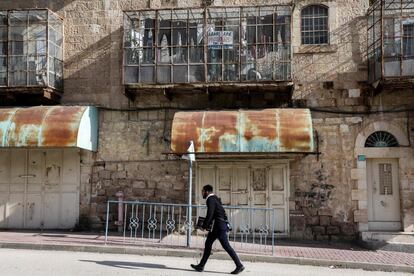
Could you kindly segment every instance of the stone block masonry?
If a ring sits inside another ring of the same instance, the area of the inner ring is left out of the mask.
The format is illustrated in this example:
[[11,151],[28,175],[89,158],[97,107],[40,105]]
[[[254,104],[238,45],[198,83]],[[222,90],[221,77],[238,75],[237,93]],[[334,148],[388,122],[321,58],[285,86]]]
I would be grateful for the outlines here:
[[[90,199],[91,203],[97,206],[95,210],[90,212],[91,219],[94,223],[93,227],[97,228],[101,228],[105,222],[106,208],[106,202],[109,200],[117,200],[115,194],[119,191],[123,191],[125,200],[135,200],[153,202],[176,203],[184,203],[186,199],[186,186],[187,180],[183,175],[181,168],[184,162],[179,160],[150,161],[134,161],[130,162],[118,161],[104,161],[92,167],[92,171],[100,171],[95,174],[99,177],[93,178],[91,185],[92,189],[92,193]],[[103,178],[106,176],[111,178]]]
[[[187,163],[177,157],[164,154],[170,151],[171,124],[175,112],[181,109],[209,110],[283,108],[294,106],[311,108],[318,154],[305,156],[289,155],[289,190],[290,234],[292,238],[322,240],[349,240],[357,238],[357,231],[368,230],[368,187],[365,162],[357,161],[356,150],[358,137],[373,125],[373,130],[385,130],[394,133],[397,128],[401,134],[397,139],[407,141],[400,149],[383,149],[377,156],[389,156],[400,160],[399,178],[401,201],[401,218],[404,231],[414,231],[414,160],[413,156],[414,130],[414,112],[376,113],[382,110],[398,110],[414,106],[413,92],[409,89],[389,89],[381,92],[375,91],[367,83],[367,30],[365,13],[369,5],[369,0],[316,1],[312,0],[296,1],[292,16],[292,79],[294,86],[291,99],[283,98],[278,91],[257,91],[252,87],[249,92],[238,91],[230,93],[192,91],[188,93],[174,93],[171,98],[165,97],[162,91],[139,91],[134,99],[126,97],[125,88],[122,84],[124,11],[152,8],[171,8],[200,7],[203,1],[195,0],[176,1],[118,0],[15,0],[0,2],[0,9],[48,8],[60,15],[64,20],[64,89],[62,105],[93,105],[101,107],[99,122],[99,148],[97,153],[81,152],[80,201],[80,214],[89,217],[93,227],[101,229],[105,220],[106,200],[116,199],[115,193],[122,190],[126,200],[138,200],[181,203],[186,202],[187,175]],[[329,8],[329,45],[301,45],[301,9],[310,4],[323,4]],[[218,6],[284,4],[293,2],[286,0],[272,1],[249,0],[220,0],[212,3]],[[223,156],[214,161],[224,161]],[[245,155],[242,161],[250,158]]]

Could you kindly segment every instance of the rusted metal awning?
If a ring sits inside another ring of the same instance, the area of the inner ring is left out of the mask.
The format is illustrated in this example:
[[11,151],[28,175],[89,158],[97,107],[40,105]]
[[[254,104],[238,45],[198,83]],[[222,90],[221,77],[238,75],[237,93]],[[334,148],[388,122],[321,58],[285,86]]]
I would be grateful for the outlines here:
[[174,153],[186,153],[190,140],[194,141],[195,153],[307,153],[314,153],[313,129],[310,110],[306,109],[266,109],[258,111],[216,111],[194,112],[179,112],[175,114],[172,127],[172,137],[171,148]]
[[98,121],[98,113],[96,107],[80,106],[38,106],[26,108],[4,108],[0,109],[0,147],[77,147],[93,151],[97,151]]

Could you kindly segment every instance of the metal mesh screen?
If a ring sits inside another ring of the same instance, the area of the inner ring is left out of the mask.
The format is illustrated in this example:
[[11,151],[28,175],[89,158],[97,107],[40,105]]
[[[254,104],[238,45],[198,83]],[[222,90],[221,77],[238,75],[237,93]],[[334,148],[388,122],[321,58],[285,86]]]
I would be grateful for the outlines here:
[[42,9],[37,9],[33,10],[22,10],[0,11],[0,86],[9,87],[46,86],[62,89],[63,67],[63,42],[62,19],[50,11]]
[[414,76],[414,0],[378,0],[373,3],[369,9],[368,14],[368,58],[369,82],[372,83],[384,78],[397,78],[405,76]]

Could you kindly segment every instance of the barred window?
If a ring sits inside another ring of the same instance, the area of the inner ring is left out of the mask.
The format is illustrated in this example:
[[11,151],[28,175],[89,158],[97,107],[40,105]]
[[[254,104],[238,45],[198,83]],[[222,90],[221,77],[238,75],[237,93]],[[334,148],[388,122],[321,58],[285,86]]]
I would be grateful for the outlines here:
[[0,11],[0,87],[48,86],[57,89],[62,89],[63,81],[63,30],[62,19],[50,11],[41,9],[34,10],[22,10]]
[[290,79],[291,54],[290,49],[290,33],[291,11],[290,6],[277,6],[243,7],[219,7],[159,10],[133,11],[125,12],[124,35],[124,84],[214,83],[219,82],[233,82],[284,81]]
[[329,33],[328,24],[328,8],[324,6],[320,5],[311,5],[302,9],[301,16],[301,28],[302,44],[306,45],[327,44],[329,43],[329,38],[328,31]]
[[392,190],[392,165],[388,163],[380,163],[378,168],[379,170],[380,194],[383,195],[392,195],[393,191]]
[[409,22],[411,23],[405,24],[403,26],[403,49],[404,59],[413,59],[414,57],[414,23]]
[[398,141],[395,137],[395,136],[388,132],[384,131],[379,131],[372,133],[367,139],[365,143],[365,147],[398,147],[399,145]]

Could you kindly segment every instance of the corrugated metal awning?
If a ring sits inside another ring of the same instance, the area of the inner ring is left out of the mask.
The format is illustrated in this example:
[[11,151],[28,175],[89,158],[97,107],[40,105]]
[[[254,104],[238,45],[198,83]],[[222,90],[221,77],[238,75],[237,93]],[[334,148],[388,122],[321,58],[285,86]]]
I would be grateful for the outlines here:
[[37,107],[19,108],[4,108],[0,109],[0,147],[77,147],[93,151],[97,151],[98,121],[98,113],[96,107],[82,106],[35,106]]
[[195,151],[197,153],[302,153],[312,153],[314,149],[312,120],[310,110],[306,109],[266,109],[258,111],[216,111],[194,112],[179,112],[175,114],[172,127],[172,137],[171,148],[174,153],[186,153],[190,140],[194,141]]

